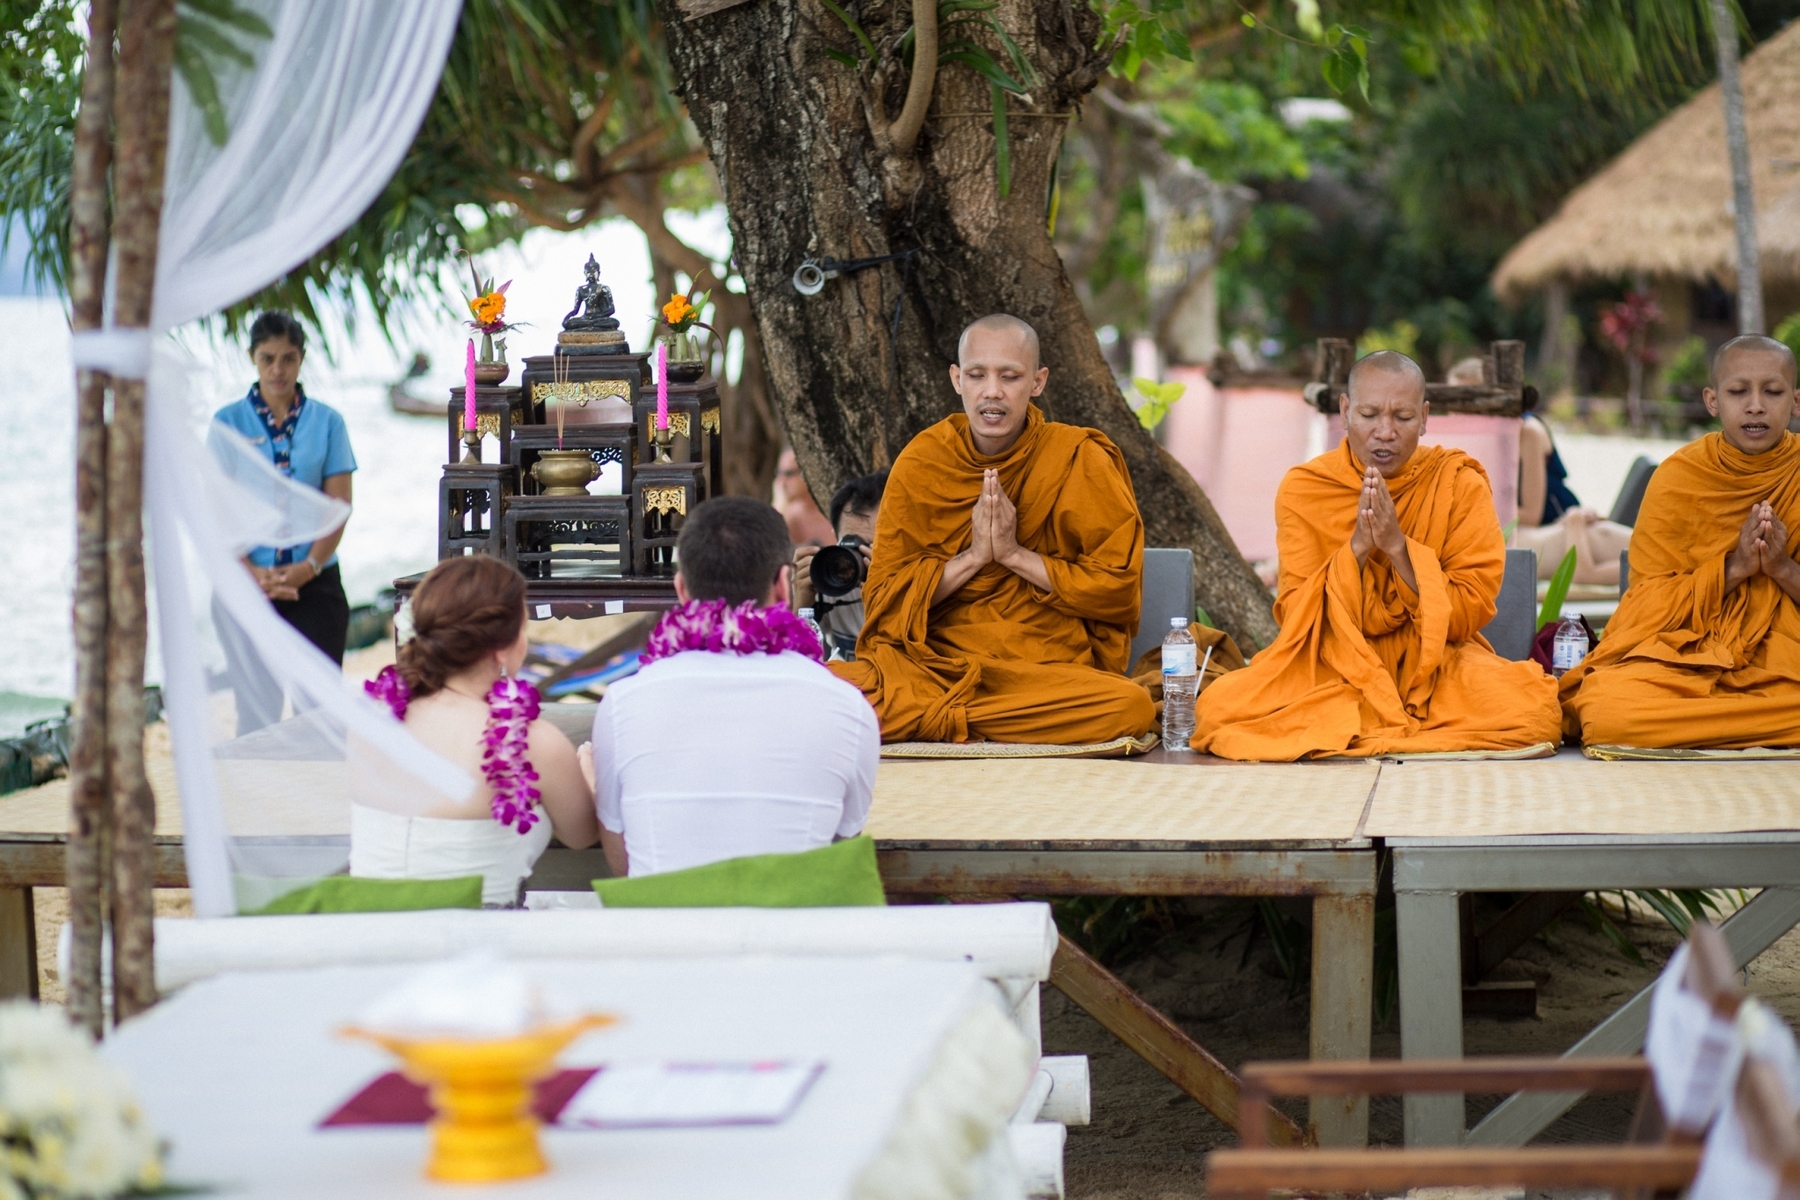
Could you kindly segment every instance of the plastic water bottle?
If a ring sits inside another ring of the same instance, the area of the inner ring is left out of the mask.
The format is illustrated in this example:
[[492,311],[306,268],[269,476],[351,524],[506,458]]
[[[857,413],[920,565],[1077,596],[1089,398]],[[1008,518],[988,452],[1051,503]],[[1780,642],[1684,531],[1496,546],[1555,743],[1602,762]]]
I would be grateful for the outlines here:
[[798,614],[801,620],[813,633],[817,639],[822,653],[829,653],[829,648],[822,628],[815,618],[813,607],[804,607],[799,610]]
[[1187,750],[1195,728],[1195,698],[1199,689],[1197,647],[1186,617],[1173,617],[1171,627],[1162,644],[1163,723],[1162,740],[1167,749]]
[[1585,628],[1577,616],[1571,615],[1562,618],[1554,635],[1552,651],[1552,674],[1560,677],[1580,663],[1590,648],[1588,636]]

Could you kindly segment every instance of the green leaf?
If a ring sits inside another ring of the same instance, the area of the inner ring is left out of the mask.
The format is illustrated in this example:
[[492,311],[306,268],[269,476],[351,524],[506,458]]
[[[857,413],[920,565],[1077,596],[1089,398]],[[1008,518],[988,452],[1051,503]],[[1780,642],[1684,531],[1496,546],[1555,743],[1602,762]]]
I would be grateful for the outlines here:
[[872,61],[877,61],[878,57],[873,42],[858,22],[843,8],[832,0],[821,0],[822,4],[836,17],[857,40],[866,56]]
[[1006,91],[1023,96],[1027,94],[1027,90],[1004,71],[986,50],[972,43],[958,42],[950,44],[955,48],[947,52],[939,52],[939,66],[952,64],[967,66],[988,80],[991,85]]
[[826,48],[824,52],[827,56],[853,69],[858,68],[860,60],[849,53],[830,48]]
[[1576,567],[1576,550],[1571,546],[1550,580],[1543,605],[1540,610],[1536,628],[1540,630],[1546,626],[1560,619],[1562,608],[1573,579]]
[[178,39],[174,57],[176,69],[201,113],[208,138],[216,145],[222,145],[228,138],[228,129],[224,111],[212,72],[202,56],[191,44]]
[[994,130],[996,142],[996,171],[999,195],[1003,200],[1009,196],[1011,183],[1010,145],[1007,126],[1006,101],[1006,92],[998,83],[990,82],[990,94],[993,108]]
[[1143,427],[1152,431],[1166,416],[1171,406],[1182,398],[1188,385],[1178,381],[1158,382],[1144,377],[1133,377],[1133,387],[1144,399],[1144,403],[1136,407],[1134,411]]
[[1195,619],[1198,624],[1207,628],[1218,628],[1207,611],[1202,607],[1196,604],[1195,613]]

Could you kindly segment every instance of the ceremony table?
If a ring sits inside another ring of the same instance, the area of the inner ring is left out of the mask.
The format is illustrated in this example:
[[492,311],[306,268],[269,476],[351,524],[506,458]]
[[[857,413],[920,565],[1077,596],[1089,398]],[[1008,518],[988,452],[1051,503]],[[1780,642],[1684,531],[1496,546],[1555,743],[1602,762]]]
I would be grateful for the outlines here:
[[[102,1052],[130,1074],[151,1126],[172,1145],[167,1178],[224,1198],[388,1198],[500,1195],[521,1199],[604,1196],[611,1200],[711,1197],[848,1198],[861,1173],[888,1146],[908,1104],[930,1104],[938,1093],[918,1089],[952,1031],[992,990],[972,967],[886,959],[793,959],[770,957],[616,962],[533,961],[529,976],[583,1010],[618,1014],[620,1024],[584,1035],[560,1056],[559,1064],[823,1062],[823,1070],[789,1116],[778,1124],[654,1129],[543,1129],[549,1174],[492,1188],[432,1184],[423,1177],[428,1135],[423,1126],[318,1127],[322,1121],[373,1079],[398,1065],[391,1055],[338,1034],[370,1001],[408,978],[417,967],[342,967],[222,975],[191,985],[117,1031]],[[940,1135],[910,1142],[903,1166],[931,1171],[970,1152],[956,1143],[963,1127],[951,1120]],[[1010,1096],[986,1115],[999,1125],[1018,1099]]]
[[[1600,762],[1567,748],[1551,760],[1386,763],[1364,832],[1384,840],[1392,854],[1397,924],[1402,1055],[1409,1058],[1460,1058],[1463,1052],[1461,946],[1457,897],[1465,892],[1702,888],[1765,888],[1722,926],[1740,967],[1800,923],[1800,800],[1793,763],[1764,761]],[[1579,1094],[1516,1094],[1465,1134],[1463,1096],[1435,1094],[1405,1098],[1404,1116],[1407,1145],[1523,1145],[1579,1100]],[[1650,993],[1647,987],[1571,1048],[1570,1055],[1625,1055],[1639,1051],[1647,1025]]]

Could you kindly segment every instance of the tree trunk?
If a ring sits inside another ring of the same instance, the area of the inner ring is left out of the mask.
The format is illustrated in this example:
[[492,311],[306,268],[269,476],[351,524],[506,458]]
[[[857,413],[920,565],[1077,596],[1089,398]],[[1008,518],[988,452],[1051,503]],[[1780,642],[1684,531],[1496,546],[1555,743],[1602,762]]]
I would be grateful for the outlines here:
[[[67,999],[72,1020],[98,1040],[104,1029],[102,950],[110,875],[111,808],[107,767],[106,676],[107,653],[106,456],[105,396],[108,380],[104,373],[77,371],[76,488],[76,573],[74,599],[76,681],[70,753],[72,816],[66,866],[71,943]],[[89,47],[75,134],[71,186],[71,262],[69,272],[72,329],[79,331],[101,328],[108,243],[107,171],[109,166],[116,0],[93,0],[89,12]]]
[[[107,669],[107,735],[114,811],[113,968],[115,1022],[123,1022],[155,1003],[153,952],[153,832],[156,805],[145,775],[143,755],[143,691],[146,618],[142,499],[145,383],[140,379],[115,380],[113,413],[107,443],[107,510],[110,629]],[[171,68],[176,21],[175,0],[125,0],[120,23],[118,82],[114,115],[117,139],[115,246],[117,251],[115,323],[122,328],[148,328],[153,294],[168,123]]]
[[1738,325],[1740,334],[1766,333],[1750,154],[1739,65],[1739,33],[1733,6],[1726,0],[1711,0],[1726,136],[1733,182],[1733,203],[1737,256]]
[[[995,134],[987,81],[964,66],[950,63],[937,73],[935,98],[914,155],[897,155],[884,114],[901,111],[909,80],[896,65],[898,39],[911,22],[906,4],[864,5],[864,28],[886,55],[877,71],[861,74],[825,55],[827,49],[854,52],[857,42],[816,0],[760,0],[687,22],[671,0],[660,0],[663,28],[687,106],[722,180],[738,260],[754,310],[780,415],[814,494],[828,495],[844,480],[886,464],[921,430],[959,409],[946,375],[964,326],[987,312],[1010,311],[1038,329],[1051,379],[1041,403],[1048,418],[1098,428],[1118,445],[1127,461],[1151,545],[1193,548],[1198,600],[1247,650],[1267,644],[1277,631],[1268,597],[1193,478],[1143,430],[1126,404],[1049,237],[1045,199],[1067,120],[1104,70],[1108,55],[1089,49],[1100,39],[1099,18],[1087,6],[1049,0],[1003,0],[993,11],[1038,72],[1029,102],[1008,98],[1012,184],[1008,199],[997,194]],[[914,251],[911,259],[840,276],[811,298],[797,294],[790,277],[806,258],[846,259]]]

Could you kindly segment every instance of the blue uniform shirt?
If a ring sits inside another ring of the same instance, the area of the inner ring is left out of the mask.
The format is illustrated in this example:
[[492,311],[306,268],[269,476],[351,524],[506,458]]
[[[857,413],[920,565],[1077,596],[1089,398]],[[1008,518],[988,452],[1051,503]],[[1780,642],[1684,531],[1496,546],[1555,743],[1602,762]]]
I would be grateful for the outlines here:
[[[357,467],[344,420],[336,410],[301,393],[297,396],[300,408],[290,435],[274,439],[250,395],[221,408],[213,418],[258,448],[291,479],[321,490],[324,478],[354,472]],[[278,550],[286,549],[291,556],[288,561],[297,562],[309,553],[312,543],[283,548],[259,546],[252,549],[248,557],[257,566],[267,568],[278,563]],[[335,553],[324,567],[338,562]]]

